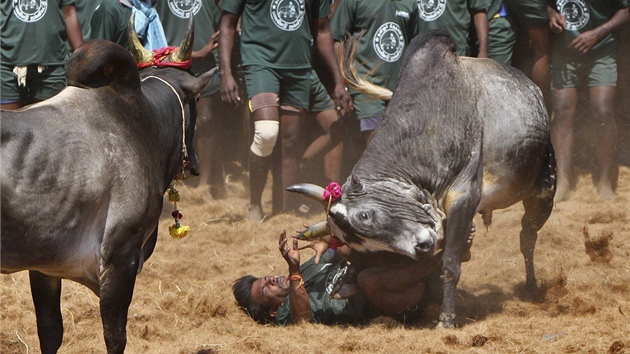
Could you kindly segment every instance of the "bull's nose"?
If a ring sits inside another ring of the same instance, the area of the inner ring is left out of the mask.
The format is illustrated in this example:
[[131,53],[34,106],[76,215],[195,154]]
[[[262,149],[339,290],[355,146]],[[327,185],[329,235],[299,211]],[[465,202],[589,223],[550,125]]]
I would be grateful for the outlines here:
[[434,248],[434,242],[431,240],[423,240],[415,246],[416,253],[419,254],[426,254],[432,252]]

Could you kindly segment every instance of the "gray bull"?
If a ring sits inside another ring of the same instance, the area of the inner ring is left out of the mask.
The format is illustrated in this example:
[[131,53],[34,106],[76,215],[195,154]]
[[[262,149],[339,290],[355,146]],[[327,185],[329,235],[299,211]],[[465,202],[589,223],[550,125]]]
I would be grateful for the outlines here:
[[[196,78],[178,68],[148,68],[139,72],[134,59],[125,49],[109,41],[96,40],[87,42],[76,50],[68,64],[68,87],[51,99],[17,111],[3,111],[1,131],[1,271],[6,274],[28,269],[42,353],[55,353],[62,343],[63,327],[60,306],[61,278],[70,279],[86,286],[99,296],[105,341],[108,353],[122,353],[126,345],[126,324],[136,276],[151,253],[157,239],[157,228],[163,204],[163,196],[172,180],[182,171],[184,141],[191,147],[195,120],[188,103],[208,83],[215,69]],[[190,35],[167,61],[176,62],[190,58],[192,42]],[[148,60],[150,53],[138,47],[134,53]]]
[[[462,257],[466,253],[468,240],[475,212],[481,213],[485,224],[490,225],[493,210],[507,207],[521,201],[525,208],[520,235],[520,248],[525,260],[527,290],[537,290],[533,259],[537,233],[551,213],[555,188],[555,160],[549,136],[549,121],[539,89],[519,71],[491,60],[455,56],[453,41],[443,32],[429,32],[414,39],[410,44],[400,74],[400,82],[390,101],[383,119],[343,187],[341,198],[333,202],[328,210],[336,235],[355,250],[367,253],[386,251],[406,255],[420,262],[429,257],[442,256],[441,276],[444,296],[439,322],[440,327],[453,327],[455,323],[454,291],[460,277]],[[322,188],[304,184],[288,187],[293,191],[321,198]],[[326,228],[317,225],[303,234],[321,234]]]

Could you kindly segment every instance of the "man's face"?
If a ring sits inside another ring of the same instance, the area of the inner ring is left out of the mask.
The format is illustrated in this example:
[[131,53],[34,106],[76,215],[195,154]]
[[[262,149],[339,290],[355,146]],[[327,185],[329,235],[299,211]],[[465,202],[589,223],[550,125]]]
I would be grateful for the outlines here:
[[259,278],[254,282],[251,289],[252,301],[270,306],[273,310],[277,310],[282,305],[289,293],[290,282],[286,276],[270,275]]

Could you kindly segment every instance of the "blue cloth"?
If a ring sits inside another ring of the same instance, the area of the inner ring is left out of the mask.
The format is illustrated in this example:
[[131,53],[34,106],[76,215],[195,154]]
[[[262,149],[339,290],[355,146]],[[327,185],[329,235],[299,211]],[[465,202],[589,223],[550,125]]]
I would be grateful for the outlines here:
[[135,19],[134,26],[140,40],[143,45],[147,50],[160,49],[168,46],[159,16],[155,8],[148,4],[140,0],[130,0],[130,2],[133,6],[133,12],[135,15]]

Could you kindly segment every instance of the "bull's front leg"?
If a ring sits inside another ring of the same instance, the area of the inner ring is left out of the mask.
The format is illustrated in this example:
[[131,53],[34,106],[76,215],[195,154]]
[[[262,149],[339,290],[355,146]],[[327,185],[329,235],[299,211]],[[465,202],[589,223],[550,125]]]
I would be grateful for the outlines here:
[[52,353],[56,353],[61,345],[63,336],[63,322],[60,307],[61,285],[61,278],[53,277],[48,276],[36,271],[29,271],[30,286],[36,314],[37,328],[41,351],[43,354]]
[[470,194],[465,194],[460,198],[451,204],[451,208],[447,214],[447,224],[445,232],[445,239],[444,254],[442,260],[442,267],[440,277],[443,283],[443,301],[439,320],[438,327],[449,328],[454,328],[456,315],[455,306],[454,295],[461,273],[461,268],[462,258],[466,250],[472,226],[472,221],[479,198],[477,197],[470,198]]
[[113,248],[108,258],[103,257],[102,268],[100,279],[100,309],[104,332],[105,341],[108,353],[123,353],[126,346],[126,328],[128,309],[132,299],[134,286],[137,273],[140,255],[140,245],[124,244]]

